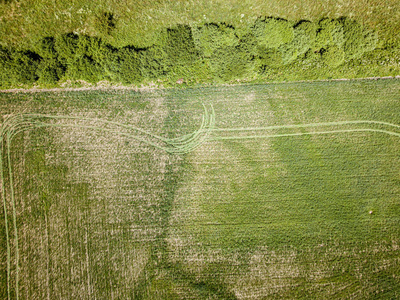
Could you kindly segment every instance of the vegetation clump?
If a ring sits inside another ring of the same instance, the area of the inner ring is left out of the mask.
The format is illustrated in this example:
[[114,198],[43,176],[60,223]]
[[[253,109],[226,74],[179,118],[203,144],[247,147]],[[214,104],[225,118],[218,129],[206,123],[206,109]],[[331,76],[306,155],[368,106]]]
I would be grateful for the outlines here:
[[[367,74],[372,66],[375,72],[381,70],[380,76],[387,75],[388,69],[393,73],[396,69],[377,66],[377,61],[368,60],[372,56],[364,54],[374,52],[376,56],[383,55],[383,60],[391,53],[383,49],[377,49],[378,43],[377,34],[351,19],[343,17],[336,19],[324,18],[317,22],[303,20],[296,23],[279,18],[267,17],[259,17],[244,31],[238,31],[231,25],[224,23],[207,23],[196,25],[179,25],[161,30],[151,46],[143,48],[132,46],[116,48],[106,43],[103,38],[73,33],[67,33],[52,37],[46,37],[40,40],[36,49],[24,51],[0,47],[0,68],[1,88],[25,84],[56,84],[61,81],[70,80],[82,80],[93,83],[103,80],[126,84],[139,84],[153,80],[160,80],[173,85],[180,78],[184,78],[186,82],[227,82],[244,79],[278,80],[321,79],[337,76],[342,77]],[[112,13],[103,13],[98,16],[102,22],[98,23],[100,35],[110,34],[115,24]],[[357,72],[350,71],[350,66],[357,66]],[[356,63],[368,59],[367,63]]]

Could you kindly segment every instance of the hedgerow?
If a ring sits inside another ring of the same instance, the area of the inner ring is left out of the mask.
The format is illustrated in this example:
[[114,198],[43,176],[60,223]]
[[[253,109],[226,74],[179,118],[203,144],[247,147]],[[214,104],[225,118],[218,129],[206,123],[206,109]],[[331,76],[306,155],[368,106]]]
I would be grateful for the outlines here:
[[[164,29],[155,35],[154,45],[144,48],[131,46],[116,48],[106,43],[99,37],[67,33],[51,37],[46,37],[39,41],[34,51],[24,51],[0,47],[0,75],[2,88],[21,84],[48,83],[53,84],[65,80],[83,80],[94,83],[104,80],[126,84],[137,84],[154,80],[160,80],[166,83],[173,83],[184,78],[186,82],[227,82],[239,79],[257,78],[269,80],[286,80],[290,78],[303,79],[308,78],[313,72],[315,79],[332,77],[332,69],[340,69],[337,76],[355,76],[353,71],[348,67],[372,51],[383,51],[388,57],[388,50],[384,48],[376,49],[378,45],[378,38],[377,34],[351,19],[343,17],[336,19],[325,18],[315,22],[303,20],[297,23],[278,18],[268,17],[258,17],[247,30],[238,31],[231,25],[224,23],[208,23],[196,25],[178,25]],[[386,75],[388,68],[381,67],[383,74],[378,73],[380,69],[369,62],[364,64],[377,72],[376,76]],[[112,27],[113,21],[109,15],[101,15],[104,22]],[[362,76],[363,72],[361,66],[357,76]],[[380,41],[379,45],[386,45]]]

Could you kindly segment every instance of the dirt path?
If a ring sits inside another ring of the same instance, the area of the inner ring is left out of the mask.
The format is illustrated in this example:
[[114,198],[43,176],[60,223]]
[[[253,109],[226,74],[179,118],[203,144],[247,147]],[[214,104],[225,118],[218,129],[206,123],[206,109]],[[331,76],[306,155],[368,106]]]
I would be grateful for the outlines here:
[[[145,91],[162,89],[166,88],[163,85],[151,84],[147,86],[140,86],[142,87],[132,86],[112,85],[104,84],[104,82],[101,82],[96,85],[93,85],[76,88],[67,87],[53,88],[48,89],[44,88],[35,88],[35,87],[28,89],[10,89],[0,90],[0,93],[25,93],[48,92],[76,91],[102,90],[122,90]],[[396,79],[400,79],[400,74],[395,76],[375,77],[371,77],[348,79],[344,78],[336,79],[307,80],[294,81],[272,82],[265,82],[265,84],[282,83],[293,83],[308,82],[347,81],[372,80]],[[239,84],[223,84],[220,86],[230,86],[237,85]],[[251,83],[245,83],[244,85],[251,85]],[[208,88],[211,85],[207,85]]]

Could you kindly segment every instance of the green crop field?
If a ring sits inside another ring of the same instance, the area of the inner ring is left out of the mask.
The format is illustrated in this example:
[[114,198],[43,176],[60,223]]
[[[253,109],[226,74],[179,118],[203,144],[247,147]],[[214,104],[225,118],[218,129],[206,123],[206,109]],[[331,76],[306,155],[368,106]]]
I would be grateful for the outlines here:
[[48,92],[0,93],[1,137],[0,173],[1,177],[0,262],[0,297],[6,299],[395,299],[400,297],[400,83],[395,79],[209,87],[188,89],[64,91]]

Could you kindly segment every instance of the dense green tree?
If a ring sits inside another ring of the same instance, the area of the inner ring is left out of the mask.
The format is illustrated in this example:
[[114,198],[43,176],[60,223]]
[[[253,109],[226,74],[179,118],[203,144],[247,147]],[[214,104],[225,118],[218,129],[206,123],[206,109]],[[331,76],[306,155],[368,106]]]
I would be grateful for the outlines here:
[[163,49],[168,57],[170,67],[171,66],[192,64],[199,59],[199,53],[196,47],[193,39],[192,30],[190,26],[184,25],[178,25],[172,28],[168,28],[161,38],[163,41]]
[[321,52],[321,56],[323,61],[327,66],[335,68],[343,63],[345,58],[345,53],[343,49],[343,48],[333,45],[335,46],[330,46],[325,49],[324,48]]
[[39,78],[40,81],[46,83],[55,83],[64,75],[65,71],[65,66],[60,63],[57,59],[51,58],[44,58],[39,64],[36,73]]
[[209,23],[198,27],[193,27],[193,38],[196,46],[202,53],[205,57],[210,57],[216,49],[231,46],[238,46],[239,42],[239,39],[235,32],[234,28],[224,23]]
[[162,77],[167,74],[167,69],[169,64],[168,57],[165,51],[159,46],[154,46],[144,50],[139,51],[139,58],[138,56],[139,62],[140,72],[143,77],[149,79],[156,79]]
[[251,56],[245,51],[240,47],[229,46],[227,47],[219,48],[212,53],[210,60],[211,70],[215,79],[219,81],[229,81],[236,78],[241,78],[247,74],[251,66]]
[[[295,24],[284,19],[269,17],[260,17],[249,27],[240,31],[225,23],[208,23],[191,27],[187,25],[179,25],[161,30],[154,41],[154,45],[147,48],[138,48],[130,46],[117,49],[105,43],[101,38],[71,33],[62,34],[55,37],[46,37],[40,40],[35,48],[36,53],[29,51],[17,51],[0,47],[0,77],[2,86],[33,82],[39,79],[42,83],[54,83],[61,79],[81,80],[96,82],[105,79],[126,84],[137,84],[143,81],[160,79],[174,82],[182,78],[187,82],[213,79],[220,82],[255,76],[257,70],[264,74],[274,74],[280,78],[281,74],[288,74],[287,70],[299,68],[301,64],[318,68],[335,68],[340,65],[352,62],[375,49],[379,43],[377,34],[353,20],[346,18],[333,19],[325,18],[317,22],[301,21]],[[110,16],[104,15],[105,19],[110,20]]]
[[15,51],[11,53],[11,60],[9,61],[8,68],[9,68],[8,73],[10,82],[14,84],[18,84],[22,83],[24,84],[31,83],[35,82],[38,78],[36,71],[41,60],[41,57],[35,53],[30,51]]
[[288,43],[292,41],[294,37],[293,27],[288,21],[283,19],[277,18],[267,17],[269,18],[258,18],[255,22],[251,29],[253,33],[257,40],[258,44],[267,48],[277,48],[282,45]]
[[325,48],[329,46],[333,46],[334,45],[338,47],[342,47],[345,41],[344,34],[344,30],[342,22],[336,19],[331,19],[325,18],[320,20],[318,24],[318,29],[315,44],[315,48],[318,49]]
[[282,55],[282,62],[285,64],[289,64],[297,58],[305,54],[309,49],[313,47],[316,37],[316,27],[313,23],[306,21],[302,21],[295,26],[293,30],[293,40],[290,42],[280,46],[279,49]]
[[259,64],[261,68],[265,67],[266,66],[274,68],[281,67],[279,66],[283,65],[282,54],[278,49],[271,48],[267,49],[263,48],[265,49],[260,50],[259,59]]
[[58,55],[56,50],[55,47],[55,41],[54,37],[46,37],[41,40],[40,41],[38,47],[38,53],[41,57],[45,58],[49,58],[53,59],[57,58]]
[[55,40],[54,47],[57,52],[59,61],[64,64],[68,64],[74,61],[75,59],[75,55],[78,49],[79,36],[75,34],[71,33],[67,33],[56,37]]
[[344,48],[345,56],[350,59],[360,57],[366,52],[371,51],[375,49],[377,45],[378,38],[376,33],[372,31],[366,29],[360,24],[355,21],[348,18],[340,18],[339,21],[343,27],[344,37],[343,50]]
[[130,47],[126,47],[119,50],[117,56],[118,54],[117,62],[119,66],[117,72],[119,80],[124,83],[127,84],[137,83],[141,81],[142,77],[140,69],[140,61],[138,51],[134,48]]
[[67,78],[74,80],[83,80],[91,83],[95,83],[103,79],[104,79],[104,70],[100,64],[99,64],[90,57],[85,55],[81,56],[75,57],[73,61],[67,66],[67,70],[66,74]]

